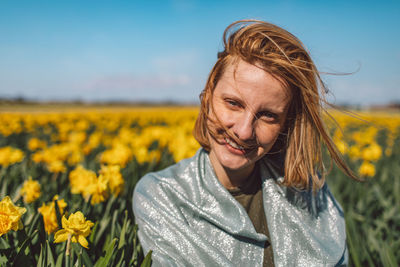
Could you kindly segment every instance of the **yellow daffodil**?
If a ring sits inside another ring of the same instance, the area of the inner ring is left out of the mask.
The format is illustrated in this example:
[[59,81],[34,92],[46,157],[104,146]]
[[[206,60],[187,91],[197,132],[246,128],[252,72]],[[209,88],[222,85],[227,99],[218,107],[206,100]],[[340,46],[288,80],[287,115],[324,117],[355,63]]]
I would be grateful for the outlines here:
[[374,176],[376,171],[375,170],[375,166],[371,163],[367,161],[364,161],[361,165],[359,169],[359,172],[361,176],[368,177],[372,177]]
[[34,151],[38,149],[41,149],[46,147],[46,142],[41,140],[37,138],[31,138],[28,143],[28,146],[29,150]]
[[56,232],[54,238],[54,243],[58,243],[63,242],[69,240],[75,243],[78,242],[82,247],[88,248],[88,242],[86,238],[91,232],[91,228],[94,224],[90,220],[86,220],[82,212],[78,211],[78,212],[71,214],[68,219],[64,215],[62,218],[62,229]]
[[31,203],[35,201],[36,199],[40,197],[41,193],[41,189],[40,185],[38,181],[34,181],[30,176],[29,179],[23,183],[22,187],[20,191],[21,196],[23,196],[24,202],[27,203]]
[[68,165],[73,166],[77,165],[78,164],[82,161],[84,156],[83,153],[82,153],[78,151],[73,151],[68,159]]
[[345,154],[347,151],[347,145],[344,141],[340,140],[339,140],[335,142],[336,145],[341,154]]
[[367,161],[376,161],[380,159],[382,154],[382,150],[380,146],[379,145],[375,143],[371,143],[370,145],[363,149],[362,154],[362,158]]
[[120,165],[121,167],[125,167],[128,162],[132,159],[132,155],[133,155],[132,151],[127,145],[119,143],[116,143],[112,148],[103,152],[100,159],[100,162],[112,165]]
[[12,202],[9,196],[5,196],[0,202],[0,237],[4,234],[5,234],[11,230],[17,231],[18,230],[23,228],[23,226],[21,220],[20,220],[22,215],[26,212],[26,208],[15,206]]
[[24,157],[24,153],[22,150],[15,148],[14,148],[10,146],[6,146],[8,147],[4,147],[0,148],[0,165],[6,167],[15,163],[21,162],[22,161]]
[[84,193],[85,198],[88,199],[91,195],[91,203],[92,205],[100,203],[105,201],[109,196],[108,180],[103,176],[99,176],[101,177],[94,179],[87,189]]
[[350,159],[354,161],[359,159],[361,154],[360,148],[356,145],[354,145],[350,147],[349,151],[348,155],[349,154]]
[[79,165],[75,168],[75,169],[70,172],[69,177],[70,185],[72,194],[77,194],[88,195],[87,191],[90,184],[94,183],[94,180],[96,180],[96,173],[90,170],[86,170],[83,166]]
[[97,179],[96,173],[90,170],[87,170],[80,165],[78,165],[72,172],[71,170],[69,177],[71,189],[71,193],[76,194],[81,194],[87,201],[91,196],[91,204],[97,204],[103,202],[107,199],[109,194],[108,181],[107,177],[101,176]]
[[117,195],[119,195],[124,185],[124,180],[120,171],[120,166],[118,165],[114,165],[108,166],[102,165],[100,170],[99,173],[100,174],[99,178],[100,180],[100,177],[104,177],[105,180],[108,181],[108,185],[112,194]]
[[54,160],[56,161],[52,161],[48,164],[47,165],[48,170],[53,173],[64,173],[66,170],[66,168],[63,162],[59,160]]
[[44,222],[45,230],[48,234],[55,232],[59,227],[57,220],[56,212],[54,202],[55,204],[54,200],[57,200],[58,207],[61,215],[64,213],[64,210],[67,205],[67,204],[63,199],[59,200],[58,199],[58,195],[57,195],[53,197],[53,201],[46,205],[43,203],[42,207],[41,207],[37,210],[42,214]]

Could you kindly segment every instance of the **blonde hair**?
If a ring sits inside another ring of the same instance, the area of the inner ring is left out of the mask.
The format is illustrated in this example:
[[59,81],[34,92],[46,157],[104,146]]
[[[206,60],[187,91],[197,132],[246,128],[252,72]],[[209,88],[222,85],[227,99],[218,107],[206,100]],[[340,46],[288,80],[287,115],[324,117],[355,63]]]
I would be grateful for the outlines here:
[[345,162],[326,129],[322,117],[323,112],[327,112],[321,105],[326,102],[324,97],[326,90],[315,65],[300,40],[287,31],[271,23],[254,20],[242,20],[233,23],[227,27],[223,34],[224,50],[218,54],[218,59],[210,73],[205,87],[200,96],[201,102],[200,112],[195,125],[194,136],[204,149],[210,150],[209,137],[214,135],[209,123],[213,120],[209,117],[209,113],[212,108],[212,101],[213,91],[228,65],[239,59],[251,64],[256,65],[283,82],[291,93],[291,99],[284,129],[273,149],[282,151],[285,156],[284,165],[284,185],[291,186],[301,189],[309,188],[311,179],[313,189],[321,188],[324,184],[326,171],[324,167],[322,155],[322,144],[325,144],[333,161],[349,176],[357,180],[357,178]]

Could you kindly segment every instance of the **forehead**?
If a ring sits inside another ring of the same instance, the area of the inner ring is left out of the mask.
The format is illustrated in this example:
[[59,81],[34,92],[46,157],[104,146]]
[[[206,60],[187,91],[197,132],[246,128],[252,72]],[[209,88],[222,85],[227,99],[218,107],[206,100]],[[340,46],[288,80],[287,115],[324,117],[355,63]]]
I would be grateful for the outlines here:
[[240,99],[255,108],[275,108],[279,110],[285,109],[290,101],[291,97],[291,94],[289,89],[285,82],[269,73],[260,67],[246,62],[242,60],[234,61],[227,66],[216,86],[214,94],[219,95],[231,95]]

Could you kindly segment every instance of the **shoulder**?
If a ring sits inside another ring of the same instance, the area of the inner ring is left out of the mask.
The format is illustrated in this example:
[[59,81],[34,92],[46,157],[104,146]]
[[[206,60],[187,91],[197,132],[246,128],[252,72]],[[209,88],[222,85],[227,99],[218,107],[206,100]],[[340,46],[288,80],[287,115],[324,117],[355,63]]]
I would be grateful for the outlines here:
[[140,192],[151,190],[152,191],[160,186],[175,186],[179,185],[179,181],[190,166],[192,162],[192,158],[188,158],[183,160],[164,169],[156,172],[150,172],[143,176],[138,182],[135,187],[134,194],[139,191]]
[[143,207],[144,203],[148,203],[156,201],[175,202],[177,198],[182,199],[187,199],[191,198],[191,188],[193,188],[192,184],[196,182],[196,171],[198,156],[202,153],[199,149],[195,156],[181,161],[162,170],[155,172],[151,172],[143,176],[138,182],[135,187],[133,195],[133,205],[134,211],[141,207]]
[[343,215],[342,209],[331,192],[326,181],[320,189],[313,190],[311,185],[312,183],[310,177],[310,187],[305,189],[300,189],[290,186],[286,186],[281,183],[284,178],[281,170],[282,162],[278,159],[265,158],[262,162],[261,168],[264,181],[268,185],[265,190],[273,192],[283,197],[284,202],[300,210],[307,210],[310,215],[317,217],[322,212],[331,212],[335,209],[337,214]]
[[322,213],[338,216],[342,218],[344,217],[342,208],[333,195],[330,190],[326,181],[321,188],[314,191],[311,188],[307,190],[299,190],[293,187],[287,188],[286,192],[286,196],[289,201],[290,202],[299,208],[308,210],[308,211],[311,216],[318,217]]

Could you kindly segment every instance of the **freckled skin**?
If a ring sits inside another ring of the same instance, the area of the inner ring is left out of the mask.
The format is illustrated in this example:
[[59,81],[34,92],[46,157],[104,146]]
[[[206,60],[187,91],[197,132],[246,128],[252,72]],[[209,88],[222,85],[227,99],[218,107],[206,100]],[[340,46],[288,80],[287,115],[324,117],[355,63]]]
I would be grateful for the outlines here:
[[219,180],[226,188],[231,188],[239,186],[243,184],[254,168],[255,162],[261,158],[271,149],[284,125],[290,99],[290,94],[288,90],[281,81],[258,67],[243,61],[239,61],[235,71],[235,65],[228,66],[226,70],[220,79],[214,91],[212,100],[215,114],[211,114],[211,118],[216,115],[224,126],[243,142],[250,144],[258,144],[254,149],[247,151],[242,150],[228,144],[225,140],[223,136],[217,136],[217,141],[210,137],[210,159]]

